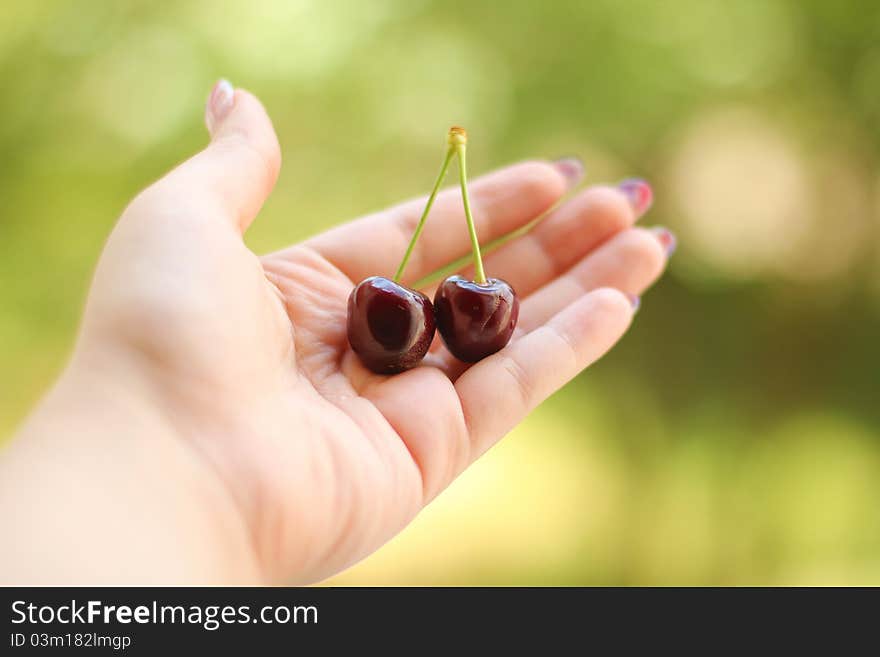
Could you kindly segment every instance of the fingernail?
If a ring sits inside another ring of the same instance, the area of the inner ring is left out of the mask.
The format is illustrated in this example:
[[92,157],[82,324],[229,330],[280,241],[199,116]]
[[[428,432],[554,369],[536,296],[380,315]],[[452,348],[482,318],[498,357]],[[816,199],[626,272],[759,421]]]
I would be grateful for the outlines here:
[[230,82],[225,79],[219,79],[212,89],[207,102],[206,109],[206,122],[209,132],[213,133],[216,127],[229,113],[233,107],[234,99],[234,90]]
[[633,313],[634,314],[639,310],[641,301],[640,296],[635,295],[627,294],[627,297],[632,305]]
[[618,188],[624,193],[633,208],[637,218],[643,215],[651,207],[653,200],[653,192],[650,184],[641,179],[634,178],[624,180],[618,184]]
[[565,157],[553,161],[552,164],[565,178],[569,187],[573,187],[580,182],[584,175],[585,170],[582,161],[576,157]]
[[677,239],[674,233],[667,228],[662,226],[655,226],[650,229],[651,231],[656,237],[665,251],[667,258],[671,256],[675,251],[677,247]]

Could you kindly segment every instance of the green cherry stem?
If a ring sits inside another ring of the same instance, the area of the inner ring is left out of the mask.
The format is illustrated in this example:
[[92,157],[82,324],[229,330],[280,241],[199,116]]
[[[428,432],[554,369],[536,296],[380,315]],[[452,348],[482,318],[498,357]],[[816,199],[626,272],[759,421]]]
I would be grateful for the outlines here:
[[[557,209],[566,203],[578,193],[579,188],[572,188],[569,192],[560,198],[540,215],[531,221],[500,236],[483,244],[481,248],[481,253],[491,253],[514,240],[530,233]],[[413,284],[412,288],[419,289],[428,287],[468,266],[472,261],[472,256],[468,254],[449,262],[427,274]]]
[[442,166],[431,193],[401,262],[394,277],[393,281],[399,283],[413,251],[417,241],[424,227],[427,218],[443,180],[444,180],[453,156],[455,152],[454,148],[450,145],[447,150]]
[[475,275],[475,282],[480,285],[486,284],[487,280],[484,270],[479,242],[471,211],[467,185],[466,160],[466,134],[463,128],[451,128],[450,133],[450,141],[454,144],[459,160],[460,181],[463,204],[472,246]]

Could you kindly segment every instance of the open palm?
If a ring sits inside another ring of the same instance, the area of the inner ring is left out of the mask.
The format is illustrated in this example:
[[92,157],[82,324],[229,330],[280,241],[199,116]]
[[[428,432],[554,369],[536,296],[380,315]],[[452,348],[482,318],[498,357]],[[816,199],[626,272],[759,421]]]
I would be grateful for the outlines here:
[[[487,273],[510,281],[522,300],[519,332],[504,350],[468,368],[454,360],[437,341],[421,367],[391,377],[371,374],[350,350],[346,339],[346,300],[354,284],[370,275],[389,275],[399,262],[424,203],[417,200],[331,230],[304,243],[261,258],[248,251],[241,237],[273,186],[281,162],[271,122],[256,98],[239,89],[226,112],[208,115],[212,144],[141,194],[124,213],[105,250],[90,297],[79,350],[107,349],[108,340],[145,372],[180,437],[222,482],[249,532],[255,566],[266,581],[316,581],[369,554],[408,523],[423,506],[539,403],[609,349],[628,327],[634,311],[630,300],[653,282],[666,264],[663,247],[655,232],[631,227],[638,214],[626,195],[614,187],[591,187],[556,209],[534,229],[485,257]],[[535,161],[517,164],[477,180],[471,188],[480,241],[493,239],[529,222],[555,204],[572,184],[572,166]],[[406,274],[411,282],[467,253],[470,248],[458,194],[441,192]]]

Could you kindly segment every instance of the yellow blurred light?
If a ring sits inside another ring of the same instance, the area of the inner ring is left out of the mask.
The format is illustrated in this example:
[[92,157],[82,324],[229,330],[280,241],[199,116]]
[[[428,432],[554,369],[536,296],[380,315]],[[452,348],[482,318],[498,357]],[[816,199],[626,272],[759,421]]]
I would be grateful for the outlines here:
[[711,567],[715,552],[717,535],[713,523],[713,507],[710,460],[711,456],[706,447],[710,442],[696,442],[680,445],[668,453],[666,467],[658,472],[657,480],[641,482],[644,494],[637,531],[633,535],[632,553],[634,570],[639,580],[657,583],[682,583],[704,581]]
[[880,536],[880,520],[875,512],[880,488],[876,476],[880,464],[872,447],[874,435],[848,418],[822,413],[805,412],[785,422],[757,452],[762,457],[756,464],[756,472],[763,472],[768,504],[774,512],[774,530],[783,533],[790,544],[793,558],[806,559],[835,557],[841,545],[873,545]]
[[791,135],[760,114],[747,108],[729,108],[699,118],[686,130],[669,170],[674,200],[682,212],[682,238],[692,252],[710,266],[730,276],[749,277],[771,274],[798,281],[825,279],[845,273],[866,250],[866,237],[871,234],[869,182],[852,151],[845,146],[814,144],[808,159],[806,146],[795,141]]
[[854,152],[835,152],[824,154],[812,163],[813,177],[811,201],[815,209],[813,214],[814,220],[809,232],[788,259],[781,260],[778,264],[778,270],[792,280],[809,281],[832,278],[847,273],[872,245],[872,224],[870,187],[868,178],[858,166]]
[[[532,573],[555,569],[555,564],[609,558],[601,541],[596,541],[615,520],[613,512],[622,490],[613,466],[585,452],[578,444],[585,440],[581,432],[567,420],[538,412],[461,476],[399,536],[361,564],[328,582],[337,585],[370,584],[469,584],[492,580],[492,574],[504,573],[504,583],[521,582]],[[580,555],[582,545],[588,545]]]
[[810,229],[813,209],[808,201],[809,185],[803,163],[792,143],[766,120],[749,110],[736,109],[722,111],[698,119],[687,131],[671,166],[671,183],[674,199],[683,212],[681,228],[683,242],[718,268],[730,274],[749,276],[777,268]]

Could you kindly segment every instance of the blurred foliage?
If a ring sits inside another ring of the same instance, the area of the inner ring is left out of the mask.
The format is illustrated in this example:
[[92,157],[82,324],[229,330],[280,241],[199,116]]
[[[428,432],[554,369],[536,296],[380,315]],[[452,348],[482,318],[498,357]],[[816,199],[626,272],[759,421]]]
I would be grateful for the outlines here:
[[580,154],[594,182],[639,175],[654,183],[657,202],[645,222],[669,225],[679,234],[680,247],[664,280],[646,296],[631,332],[611,354],[552,399],[434,503],[408,530],[367,561],[332,581],[339,583],[472,584],[834,584],[880,583],[880,182],[880,3],[821,0],[577,0],[482,2],[459,0],[250,0],[246,2],[18,2],[0,3],[0,153],[0,299],[0,433],[9,434],[63,365],[73,339],[94,262],[116,217],[135,192],[206,142],[201,110],[210,85],[221,75],[260,94],[275,121],[286,161],[276,190],[247,239],[256,252],[279,247],[330,225],[429,189],[445,128],[454,122],[469,126],[473,173],[524,157]]

